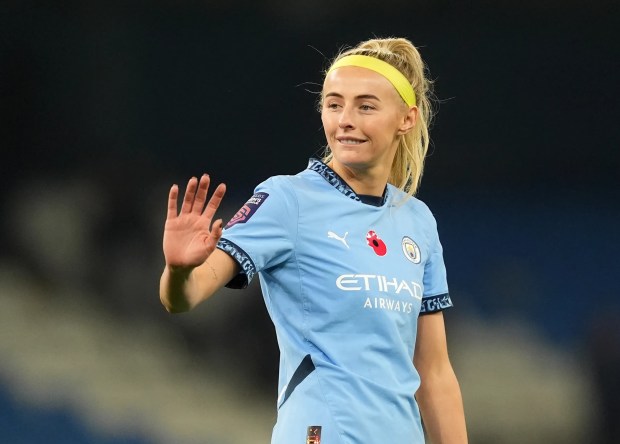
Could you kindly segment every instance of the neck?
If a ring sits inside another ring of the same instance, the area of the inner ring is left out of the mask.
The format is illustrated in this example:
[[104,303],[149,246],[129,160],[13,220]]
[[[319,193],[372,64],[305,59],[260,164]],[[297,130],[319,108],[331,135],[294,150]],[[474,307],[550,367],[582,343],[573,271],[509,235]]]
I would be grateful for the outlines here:
[[357,168],[341,164],[333,158],[327,165],[338,174],[353,190],[356,194],[361,195],[382,196],[386,186],[390,171],[379,166],[367,168]]

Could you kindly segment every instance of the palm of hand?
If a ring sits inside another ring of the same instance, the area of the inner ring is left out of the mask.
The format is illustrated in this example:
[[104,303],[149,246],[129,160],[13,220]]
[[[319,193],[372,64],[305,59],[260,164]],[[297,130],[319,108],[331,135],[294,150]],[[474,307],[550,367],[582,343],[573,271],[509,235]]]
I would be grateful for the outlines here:
[[208,242],[211,232],[207,223],[206,225],[202,217],[193,215],[185,215],[175,219],[166,221],[164,233],[164,252],[167,265],[175,267],[195,267],[203,263],[213,250],[209,251]]
[[163,247],[166,263],[169,267],[178,268],[194,268],[202,264],[214,250],[222,233],[222,220],[217,220],[211,228],[211,221],[220,203],[225,192],[225,186],[220,183],[205,208],[205,205],[209,183],[209,177],[205,175],[201,177],[200,182],[195,178],[190,179],[184,197],[180,213],[177,215],[177,207],[178,187],[175,185],[171,188],[168,201],[168,212],[164,230]]

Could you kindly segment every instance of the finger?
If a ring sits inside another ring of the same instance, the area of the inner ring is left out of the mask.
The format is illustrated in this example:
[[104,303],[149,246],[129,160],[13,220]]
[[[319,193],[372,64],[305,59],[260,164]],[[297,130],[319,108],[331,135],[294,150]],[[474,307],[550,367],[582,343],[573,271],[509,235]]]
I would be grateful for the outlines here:
[[225,194],[226,190],[226,185],[222,183],[218,185],[218,186],[209,200],[207,206],[204,211],[203,216],[211,220],[218,208]]
[[167,219],[173,219],[177,217],[177,210],[178,187],[175,183],[171,188],[169,192],[167,212]]
[[189,213],[192,209],[198,181],[194,176],[189,181],[186,189],[182,206],[181,213]]
[[210,180],[209,176],[207,174],[203,174],[199,182],[198,187],[193,205],[192,212],[199,215],[203,210],[207,195],[209,186]]

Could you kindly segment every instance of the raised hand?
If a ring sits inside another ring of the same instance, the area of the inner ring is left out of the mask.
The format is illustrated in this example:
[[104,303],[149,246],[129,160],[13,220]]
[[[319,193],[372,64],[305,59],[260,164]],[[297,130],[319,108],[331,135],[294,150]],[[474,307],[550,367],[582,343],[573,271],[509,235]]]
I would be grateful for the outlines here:
[[188,182],[180,213],[177,214],[177,201],[179,193],[179,189],[177,185],[172,186],[169,193],[167,217],[164,230],[163,247],[166,265],[172,269],[191,269],[203,264],[215,249],[216,245],[222,234],[222,220],[218,219],[211,225],[212,219],[221,202],[226,190],[225,184],[219,184],[205,207],[210,181],[209,176],[205,174],[199,180],[193,176]]

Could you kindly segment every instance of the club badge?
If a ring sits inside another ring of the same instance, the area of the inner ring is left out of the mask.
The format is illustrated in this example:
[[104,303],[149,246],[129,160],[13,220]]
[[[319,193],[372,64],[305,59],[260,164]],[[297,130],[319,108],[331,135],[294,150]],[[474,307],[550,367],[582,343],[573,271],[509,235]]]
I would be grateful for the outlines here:
[[419,248],[417,244],[409,237],[405,236],[402,240],[402,246],[403,252],[406,258],[415,264],[419,264],[421,260],[421,256]]

